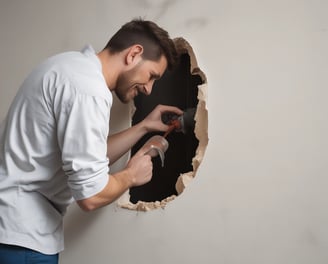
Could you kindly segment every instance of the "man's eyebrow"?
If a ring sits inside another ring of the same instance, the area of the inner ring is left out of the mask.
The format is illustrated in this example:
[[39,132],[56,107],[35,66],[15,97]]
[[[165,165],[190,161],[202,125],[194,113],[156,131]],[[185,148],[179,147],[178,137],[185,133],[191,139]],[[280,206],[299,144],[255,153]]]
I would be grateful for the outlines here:
[[155,73],[151,73],[150,78],[153,79],[157,80],[160,79],[161,76],[159,74]]

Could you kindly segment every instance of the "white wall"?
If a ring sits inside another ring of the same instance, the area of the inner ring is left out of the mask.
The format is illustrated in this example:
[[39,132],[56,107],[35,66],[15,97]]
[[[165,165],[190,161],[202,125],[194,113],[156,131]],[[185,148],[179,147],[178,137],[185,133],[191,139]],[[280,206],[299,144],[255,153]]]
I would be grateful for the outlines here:
[[327,153],[328,141],[327,103],[328,93],[328,2],[316,0],[273,0],[269,1],[219,0],[162,0],[158,1],[144,0],[99,1],[61,0],[54,1],[34,0],[25,1],[11,0],[0,0],[0,116],[2,120],[13,97],[25,75],[42,59],[57,52],[80,48],[86,43],[91,43],[99,51],[120,25],[137,16],[153,19],[169,31],[172,37],[182,36],[192,45],[200,66],[208,78],[209,136],[210,140],[204,161],[192,183],[181,196],[169,204],[166,208],[144,213],[121,209],[114,204],[90,214],[80,212],[76,206],[71,206],[66,219],[66,250],[61,255],[61,264],[115,263],[158,264],[176,263],[275,264],[323,264],[328,262],[328,209],[327,187],[328,157]]

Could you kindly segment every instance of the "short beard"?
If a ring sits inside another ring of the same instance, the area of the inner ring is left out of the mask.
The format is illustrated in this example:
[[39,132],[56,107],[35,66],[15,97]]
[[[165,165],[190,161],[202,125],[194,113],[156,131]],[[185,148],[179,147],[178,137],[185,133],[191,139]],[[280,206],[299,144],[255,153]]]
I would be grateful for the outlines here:
[[122,73],[119,77],[117,81],[116,87],[114,90],[118,98],[122,103],[126,104],[130,102],[131,100],[129,97],[129,93],[133,87],[134,86],[137,84],[133,82],[134,76],[136,76],[136,74],[140,66],[140,63],[139,65],[132,69],[126,72]]

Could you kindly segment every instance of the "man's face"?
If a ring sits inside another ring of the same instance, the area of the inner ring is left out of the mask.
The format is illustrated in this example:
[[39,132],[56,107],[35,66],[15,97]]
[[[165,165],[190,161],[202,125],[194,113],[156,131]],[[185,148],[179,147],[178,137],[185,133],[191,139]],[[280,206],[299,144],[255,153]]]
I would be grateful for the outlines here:
[[117,96],[123,103],[127,103],[132,100],[140,92],[148,95],[151,93],[153,84],[155,80],[159,79],[163,74],[167,66],[167,61],[165,56],[161,56],[160,61],[141,60],[138,64],[131,69],[127,71],[123,72],[119,75],[115,89],[115,92]]

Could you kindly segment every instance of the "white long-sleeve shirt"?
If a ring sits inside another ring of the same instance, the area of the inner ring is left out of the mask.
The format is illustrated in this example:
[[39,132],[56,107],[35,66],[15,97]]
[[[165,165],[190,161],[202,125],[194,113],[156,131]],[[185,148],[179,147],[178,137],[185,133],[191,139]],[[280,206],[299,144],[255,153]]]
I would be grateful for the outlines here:
[[6,118],[0,128],[0,243],[11,244],[30,248],[46,254],[54,254],[63,250],[64,246],[62,219],[67,207],[74,199],[78,200],[90,197],[101,191],[108,182],[107,138],[109,130],[110,109],[112,104],[112,96],[103,77],[101,63],[90,45],[81,52],[67,52],[49,58],[35,69],[25,80],[13,101]]

